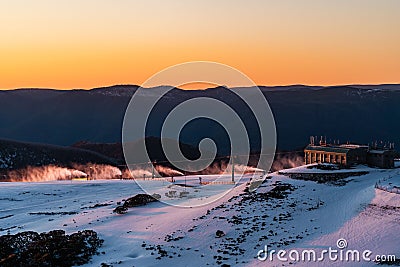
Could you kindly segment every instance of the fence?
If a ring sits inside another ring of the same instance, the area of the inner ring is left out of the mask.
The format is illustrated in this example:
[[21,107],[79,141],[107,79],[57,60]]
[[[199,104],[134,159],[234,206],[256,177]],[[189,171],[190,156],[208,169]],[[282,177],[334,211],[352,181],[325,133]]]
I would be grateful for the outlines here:
[[[393,176],[389,176],[381,180],[381,179],[375,184],[375,188],[381,190],[391,193],[400,194],[400,187],[387,185],[384,185],[380,184],[384,181],[387,181],[391,179],[392,177]],[[399,175],[399,172],[396,174]]]
[[235,182],[229,181],[204,181],[206,182],[201,182],[201,185],[218,184],[235,184]]

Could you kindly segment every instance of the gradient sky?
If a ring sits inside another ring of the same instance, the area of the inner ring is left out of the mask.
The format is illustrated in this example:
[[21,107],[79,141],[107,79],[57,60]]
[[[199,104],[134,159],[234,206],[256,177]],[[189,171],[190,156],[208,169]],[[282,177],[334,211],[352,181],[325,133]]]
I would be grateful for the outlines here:
[[166,67],[187,61],[199,60],[214,61],[230,65],[245,73],[259,85],[308,84],[312,85],[400,83],[400,0],[337,0],[333,1],[313,0],[278,0],[274,1],[248,0],[106,0],[0,0],[0,89],[26,87],[41,87],[67,89],[72,88],[87,88],[117,84],[140,84],[152,75]]

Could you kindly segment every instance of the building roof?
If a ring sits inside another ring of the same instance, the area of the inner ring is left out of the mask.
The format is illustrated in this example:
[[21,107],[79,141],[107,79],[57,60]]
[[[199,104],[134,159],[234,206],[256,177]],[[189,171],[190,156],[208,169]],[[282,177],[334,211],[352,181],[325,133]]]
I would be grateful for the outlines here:
[[320,151],[326,152],[339,153],[346,153],[352,149],[348,148],[341,147],[327,146],[322,146],[308,145],[305,149],[305,150]]
[[379,154],[390,153],[394,153],[393,150],[389,150],[377,149],[376,149],[369,150],[369,153],[374,154]]
[[359,148],[368,149],[369,147],[368,145],[364,145],[352,144],[344,144],[340,145],[340,147],[354,149]]

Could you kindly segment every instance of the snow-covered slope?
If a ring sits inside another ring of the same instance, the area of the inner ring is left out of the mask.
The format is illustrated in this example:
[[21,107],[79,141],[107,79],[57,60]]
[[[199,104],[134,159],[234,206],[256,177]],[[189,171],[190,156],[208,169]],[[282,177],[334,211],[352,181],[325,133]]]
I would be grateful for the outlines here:
[[[336,241],[340,238],[346,239],[349,249],[371,250],[374,254],[394,254],[399,257],[400,239],[396,237],[400,229],[400,195],[375,189],[375,183],[387,177],[397,177],[399,169],[383,170],[361,167],[360,170],[370,172],[365,175],[346,178],[346,183],[341,186],[291,179],[284,175],[270,174],[264,183],[253,193],[244,192],[250,177],[245,177],[234,188],[221,198],[207,205],[183,208],[158,202],[130,209],[127,214],[119,215],[112,212],[119,201],[143,192],[134,181],[109,180],[105,181],[69,181],[45,183],[0,183],[0,234],[13,233],[29,230],[44,231],[55,229],[64,229],[69,232],[85,229],[94,229],[105,241],[100,255],[94,257],[89,265],[98,266],[102,263],[119,266],[280,266],[290,264],[276,259],[272,261],[258,261],[256,254],[266,246],[270,249],[295,249],[302,250],[312,248],[319,250],[329,247],[336,248]],[[186,188],[171,186],[165,190],[190,191],[191,197],[176,198],[176,204],[195,203],[205,196],[206,187],[195,186],[196,177],[191,177],[194,187]],[[329,266],[333,264],[340,266],[366,266],[375,264],[364,262],[295,262],[296,266]],[[156,188],[166,181],[147,181]],[[221,187],[225,185],[209,185],[208,188]],[[163,199],[168,191],[160,192]],[[220,237],[215,236],[217,231],[222,231]],[[300,167],[299,172],[306,171]]]

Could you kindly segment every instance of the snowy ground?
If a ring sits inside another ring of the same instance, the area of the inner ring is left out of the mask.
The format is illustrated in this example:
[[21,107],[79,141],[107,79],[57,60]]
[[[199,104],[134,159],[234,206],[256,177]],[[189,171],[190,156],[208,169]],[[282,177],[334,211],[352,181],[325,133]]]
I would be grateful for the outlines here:
[[[118,266],[218,266],[225,264],[232,266],[288,266],[289,262],[257,260],[257,253],[267,245],[269,249],[322,249],[328,247],[336,248],[336,241],[340,238],[347,239],[348,249],[371,250],[374,254],[394,254],[400,258],[400,240],[398,236],[400,229],[400,195],[386,192],[373,188],[376,182],[387,177],[399,177],[399,169],[383,170],[360,167],[355,170],[369,171],[368,175],[348,177],[348,183],[342,186],[291,179],[283,175],[269,174],[268,178],[254,194],[243,193],[250,175],[233,185],[227,183],[200,186],[198,177],[186,177],[186,183],[192,187],[181,187],[162,180],[142,181],[172,204],[190,206],[185,208],[159,202],[131,209],[124,215],[113,214],[113,210],[122,200],[143,192],[133,180],[71,181],[36,183],[0,183],[0,235],[30,230],[42,232],[57,229],[63,229],[70,233],[85,229],[94,229],[105,241],[100,255],[94,257],[88,266],[98,266],[102,263]],[[325,261],[317,263],[294,262],[296,266],[332,266],[369,266],[375,263],[357,262],[331,262]],[[165,197],[169,191],[188,192],[190,197]],[[207,205],[196,206],[210,201],[214,193],[221,193],[222,197]],[[270,193],[278,185],[282,190],[283,198]],[[222,230],[226,235],[217,239],[215,234],[217,230]],[[175,182],[182,185],[185,181],[180,178]],[[303,167],[296,170],[303,173],[307,169]],[[224,190],[232,187],[231,191],[223,195]],[[202,176],[204,182],[211,177]],[[224,180],[229,181],[228,175]]]
[[[279,172],[282,173],[289,173],[287,174],[294,173],[326,173],[326,171],[324,170],[319,169],[315,167],[317,165],[313,164],[308,164],[310,165],[306,165],[289,169],[283,170]],[[330,170],[329,173],[349,173],[353,172],[368,171],[372,169],[366,166],[360,165],[356,167],[358,168],[344,169],[340,169]],[[336,167],[336,165],[327,163],[326,163],[322,165]]]

